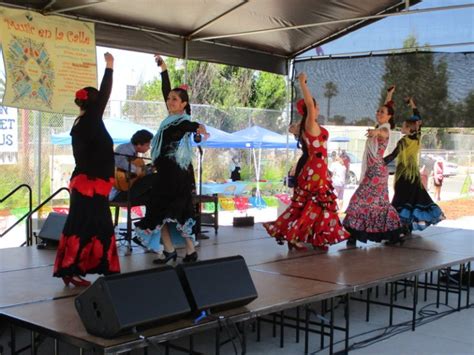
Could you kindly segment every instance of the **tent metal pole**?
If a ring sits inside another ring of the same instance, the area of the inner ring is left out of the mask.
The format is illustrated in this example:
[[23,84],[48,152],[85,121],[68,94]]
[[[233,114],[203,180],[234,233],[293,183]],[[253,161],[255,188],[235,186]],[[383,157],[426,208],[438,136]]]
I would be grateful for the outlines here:
[[368,52],[349,52],[341,53],[326,55],[309,56],[298,59],[294,59],[294,62],[297,63],[316,59],[337,58],[341,57],[362,56],[367,56],[377,54],[392,54],[397,53],[403,51],[403,53],[409,52],[413,52],[418,50],[438,48],[449,47],[467,46],[474,45],[474,42],[462,42],[458,43],[433,45],[422,46],[407,48],[394,48],[390,49],[376,50]]
[[103,4],[103,1],[99,1],[91,3],[65,8],[57,9],[58,10],[47,11],[46,9],[51,7],[56,1],[54,0],[48,4],[43,10],[43,15],[52,15],[61,13],[80,9],[89,7],[100,4]]
[[184,84],[188,84],[188,47],[189,43],[187,39],[184,42]]
[[394,13],[382,13],[368,16],[364,16],[345,19],[320,22],[301,25],[265,29],[253,31],[240,32],[222,35],[199,37],[192,39],[198,41],[221,39],[222,38],[237,37],[260,34],[300,29],[344,23],[349,22],[353,22],[373,20],[391,17],[409,15],[441,11],[456,10],[470,8],[474,7],[474,4],[464,4],[460,5],[457,5],[434,7],[422,9],[403,11]]

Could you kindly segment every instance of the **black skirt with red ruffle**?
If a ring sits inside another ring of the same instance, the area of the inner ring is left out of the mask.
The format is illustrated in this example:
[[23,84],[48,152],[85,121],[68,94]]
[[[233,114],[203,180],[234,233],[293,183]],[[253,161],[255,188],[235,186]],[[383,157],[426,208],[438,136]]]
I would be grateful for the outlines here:
[[109,181],[98,178],[91,178],[84,174],[80,174],[73,177],[69,185],[71,193],[69,214],[60,239],[54,266],[54,276],[59,277],[92,274],[110,274],[120,272],[120,267],[115,238],[112,218],[109,206],[108,196],[114,180]]

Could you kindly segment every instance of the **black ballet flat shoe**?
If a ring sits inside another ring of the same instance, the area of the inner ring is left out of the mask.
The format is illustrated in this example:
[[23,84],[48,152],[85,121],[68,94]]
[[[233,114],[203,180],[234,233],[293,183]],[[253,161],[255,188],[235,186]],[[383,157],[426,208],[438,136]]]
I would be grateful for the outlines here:
[[385,243],[385,245],[395,245],[399,244],[401,247],[405,241],[405,237],[398,237],[398,238],[387,240]]
[[346,244],[347,247],[356,247],[357,241],[355,238],[349,237],[351,238],[347,239]]
[[172,260],[175,262],[177,259],[177,253],[175,249],[173,252],[168,252],[164,250],[163,252],[164,258],[158,258],[153,260],[153,263],[156,264],[165,264],[169,261]]
[[285,239],[283,238],[275,238],[278,245],[284,245]]
[[198,255],[196,251],[190,254],[186,254],[186,255],[183,259],[183,261],[184,263],[195,262],[197,261]]

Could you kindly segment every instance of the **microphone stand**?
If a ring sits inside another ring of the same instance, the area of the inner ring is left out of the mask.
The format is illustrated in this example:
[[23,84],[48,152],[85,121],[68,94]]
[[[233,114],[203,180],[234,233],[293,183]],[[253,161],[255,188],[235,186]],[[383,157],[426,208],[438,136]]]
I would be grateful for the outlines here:
[[131,246],[132,238],[132,228],[131,209],[132,205],[131,200],[131,164],[133,160],[139,158],[145,160],[152,160],[149,158],[143,158],[133,155],[118,153],[114,152],[114,155],[118,156],[122,156],[127,158],[128,164],[127,170],[125,175],[127,183],[127,206],[126,204],[127,213],[126,230],[124,234],[120,233],[124,238],[124,239],[128,244],[128,250],[127,254],[131,254],[132,250],[132,244]]
[[198,202],[197,211],[198,217],[197,215],[196,228],[196,240],[200,240],[209,239],[209,236],[206,235],[202,232],[201,227],[201,215],[202,209],[201,205],[202,185],[203,166],[202,168],[203,151],[201,145],[197,145],[197,146],[199,153],[199,169],[198,173],[199,177],[199,194],[197,197]]

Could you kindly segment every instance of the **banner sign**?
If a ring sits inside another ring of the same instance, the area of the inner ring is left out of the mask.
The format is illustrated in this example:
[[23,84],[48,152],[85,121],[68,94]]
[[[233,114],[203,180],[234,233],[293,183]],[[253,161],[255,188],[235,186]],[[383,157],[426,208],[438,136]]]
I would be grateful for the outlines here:
[[33,12],[0,7],[0,30],[6,74],[5,94],[3,98],[3,105],[42,111],[70,114],[75,114],[79,111],[74,103],[74,94],[78,89],[88,86],[97,87],[97,73],[94,24],[67,19],[55,16],[46,16]]
[[17,111],[15,108],[0,106],[0,153],[9,152],[18,152],[18,132]]

